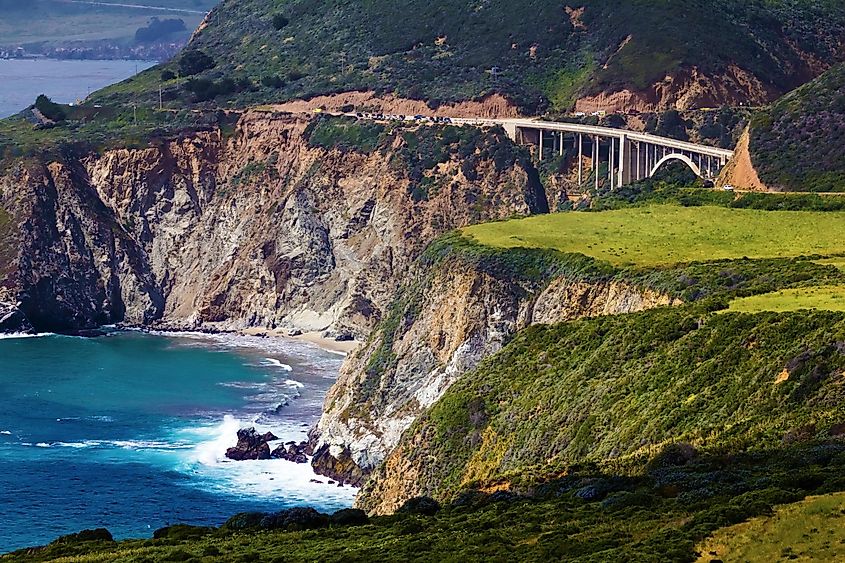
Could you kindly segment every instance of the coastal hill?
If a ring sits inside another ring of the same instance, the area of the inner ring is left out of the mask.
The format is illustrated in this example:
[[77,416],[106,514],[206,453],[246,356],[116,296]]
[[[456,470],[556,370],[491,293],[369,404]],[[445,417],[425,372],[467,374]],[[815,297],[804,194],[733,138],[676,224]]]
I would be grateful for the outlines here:
[[845,64],[839,64],[809,83],[784,96],[771,105],[756,112],[738,144],[735,157],[723,174],[723,181],[739,188],[760,191],[823,192],[845,192],[845,94]]
[[[337,2],[226,0],[216,7],[192,39],[189,47],[211,58],[189,74],[216,83],[218,88],[205,88],[195,99],[239,106],[354,91],[370,92],[426,101],[433,105],[502,96],[513,107],[529,115],[551,110],[648,110],[767,103],[814,77],[845,56],[840,40],[845,28],[845,7],[836,2],[710,0],[678,3],[637,1],[591,0],[570,4],[544,0],[529,3],[494,0],[477,3],[436,0],[422,4],[408,0],[373,2]],[[108,89],[96,98],[101,102],[126,99],[157,101],[162,69],[154,69],[127,86]],[[163,83],[185,102],[193,98],[167,79]],[[494,98],[488,112],[504,112],[500,98]],[[167,67],[175,76],[180,74],[176,61]]]
[[840,70],[843,8],[839,2],[767,1],[618,2],[591,0],[572,6],[539,2],[369,2],[226,0],[205,19],[185,52],[171,62],[97,93],[80,108],[39,100],[37,124],[26,113],[0,123],[0,331],[73,331],[112,323],[180,330],[302,332],[362,343],[346,360],[307,445],[315,472],[362,488],[355,509],[324,516],[306,508],[269,514],[238,514],[219,528],[170,527],[155,531],[155,538],[115,543],[104,529],[62,538],[49,546],[9,555],[8,560],[240,561],[385,559],[392,560],[505,560],[693,561],[715,532],[815,494],[836,503],[845,489],[845,414],[842,379],[845,368],[845,199],[837,196],[732,193],[666,175],[610,192],[600,189],[572,199],[549,181],[549,171],[499,129],[308,114],[301,99],[319,95],[317,105],[448,104],[494,115],[574,108],[642,109],[766,103],[822,74],[820,78],[757,114],[744,140],[761,179],[800,190],[837,174],[808,158],[801,169],[778,168],[779,138],[792,160],[840,114]]
[[146,57],[158,59],[169,58],[190,36],[191,31],[200,23],[207,12],[216,4],[216,0],[165,0],[126,2],[114,0],[68,2],[59,0],[0,0],[0,56],[44,55],[61,58],[117,58]]

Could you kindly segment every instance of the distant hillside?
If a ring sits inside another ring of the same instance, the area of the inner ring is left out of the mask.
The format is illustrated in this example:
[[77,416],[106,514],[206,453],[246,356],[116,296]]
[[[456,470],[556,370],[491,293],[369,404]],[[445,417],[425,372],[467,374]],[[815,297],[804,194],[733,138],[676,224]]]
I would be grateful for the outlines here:
[[172,38],[187,39],[194,28],[200,23],[206,12],[216,4],[218,0],[142,0],[127,2],[108,0],[95,2],[51,0],[35,0],[24,2],[17,0],[0,0],[0,51],[22,46],[29,52],[37,52],[41,49],[96,41],[133,42],[138,29],[146,26],[152,17],[182,19],[185,24],[184,32],[173,34]]
[[797,191],[840,192],[845,191],[845,65],[839,65],[809,84],[782,98],[770,108],[758,115],[752,122],[750,141],[751,161],[762,182],[770,188]]
[[[210,56],[214,65],[197,75],[213,81],[232,79],[221,88],[204,89],[200,99],[234,100],[236,104],[260,103],[354,90],[368,90],[439,103],[481,98],[499,92],[528,112],[567,108],[645,109],[766,103],[816,76],[845,55],[840,39],[845,33],[845,7],[840,2],[799,0],[750,1],[722,0],[675,2],[586,0],[568,5],[550,0],[524,1],[487,0],[482,2],[387,0],[379,2],[317,2],[301,0],[225,0],[214,10],[190,45]],[[161,72],[153,71],[130,90],[157,98]]]

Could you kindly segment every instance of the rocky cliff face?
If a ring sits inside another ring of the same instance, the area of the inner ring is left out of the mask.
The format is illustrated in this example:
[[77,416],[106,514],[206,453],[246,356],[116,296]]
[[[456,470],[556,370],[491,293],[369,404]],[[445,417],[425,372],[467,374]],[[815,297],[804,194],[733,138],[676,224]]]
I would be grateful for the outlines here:
[[677,303],[668,296],[619,281],[589,282],[565,275],[552,275],[533,278],[517,275],[494,262],[470,262],[456,253],[433,266],[423,260],[412,280],[393,305],[386,319],[365,345],[347,360],[335,385],[327,397],[323,414],[312,437],[317,454],[314,464],[317,471],[359,485],[399,442],[400,437],[419,415],[435,403],[456,380],[473,369],[485,358],[500,350],[517,331],[532,324],[551,324],[584,317],[633,312]]
[[[309,141],[309,118],[284,113],[246,112],[228,136],[217,130],[154,142],[149,148],[113,150],[102,154],[67,155],[52,162],[21,161],[0,178],[0,208],[9,220],[0,222],[4,263],[0,275],[3,329],[72,330],[106,323],[157,324],[177,328],[235,329],[255,326],[330,331],[335,334],[364,335],[378,322],[411,264],[429,241],[447,230],[474,222],[545,211],[548,203],[528,159],[475,157],[469,167],[456,156],[422,172],[438,190],[414,198],[410,171],[400,154],[405,142],[401,131],[389,132],[377,150],[317,146]],[[496,136],[490,143],[508,142]]]

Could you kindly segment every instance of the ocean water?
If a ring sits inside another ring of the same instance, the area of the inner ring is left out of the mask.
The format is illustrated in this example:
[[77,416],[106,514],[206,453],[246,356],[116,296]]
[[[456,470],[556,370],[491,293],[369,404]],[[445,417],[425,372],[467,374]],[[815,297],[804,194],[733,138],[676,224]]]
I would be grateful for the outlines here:
[[0,119],[19,112],[33,104],[37,96],[42,93],[61,103],[73,103],[84,98],[91,92],[130,77],[139,72],[153,66],[155,62],[123,60],[55,60],[47,59],[25,60],[8,60],[0,59]]
[[150,537],[154,529],[178,522],[216,526],[236,512],[307,505],[328,511],[352,505],[355,489],[311,482],[316,477],[309,467],[281,460],[234,462],[225,460],[225,449],[235,444],[237,430],[248,425],[273,432],[285,441],[304,439],[308,428],[318,419],[324,395],[336,377],[342,357],[298,341],[234,336],[178,335],[152,335],[139,332],[115,332],[97,339],[50,335],[35,337],[0,337],[0,553],[50,541],[56,536],[93,527],[106,527],[117,537]]

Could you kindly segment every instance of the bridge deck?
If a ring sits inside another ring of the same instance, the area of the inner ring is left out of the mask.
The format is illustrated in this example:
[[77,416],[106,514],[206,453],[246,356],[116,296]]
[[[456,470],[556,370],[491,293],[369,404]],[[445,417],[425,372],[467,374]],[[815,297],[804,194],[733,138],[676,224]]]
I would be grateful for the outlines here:
[[531,119],[488,119],[466,118],[452,118],[452,122],[460,124],[487,126],[501,125],[507,129],[511,128],[534,129],[581,134],[589,136],[610,137],[651,144],[676,150],[694,153],[728,160],[733,157],[734,151],[711,146],[692,143],[655,135],[627,130],[606,127],[585,125],[572,123],[543,121]]

